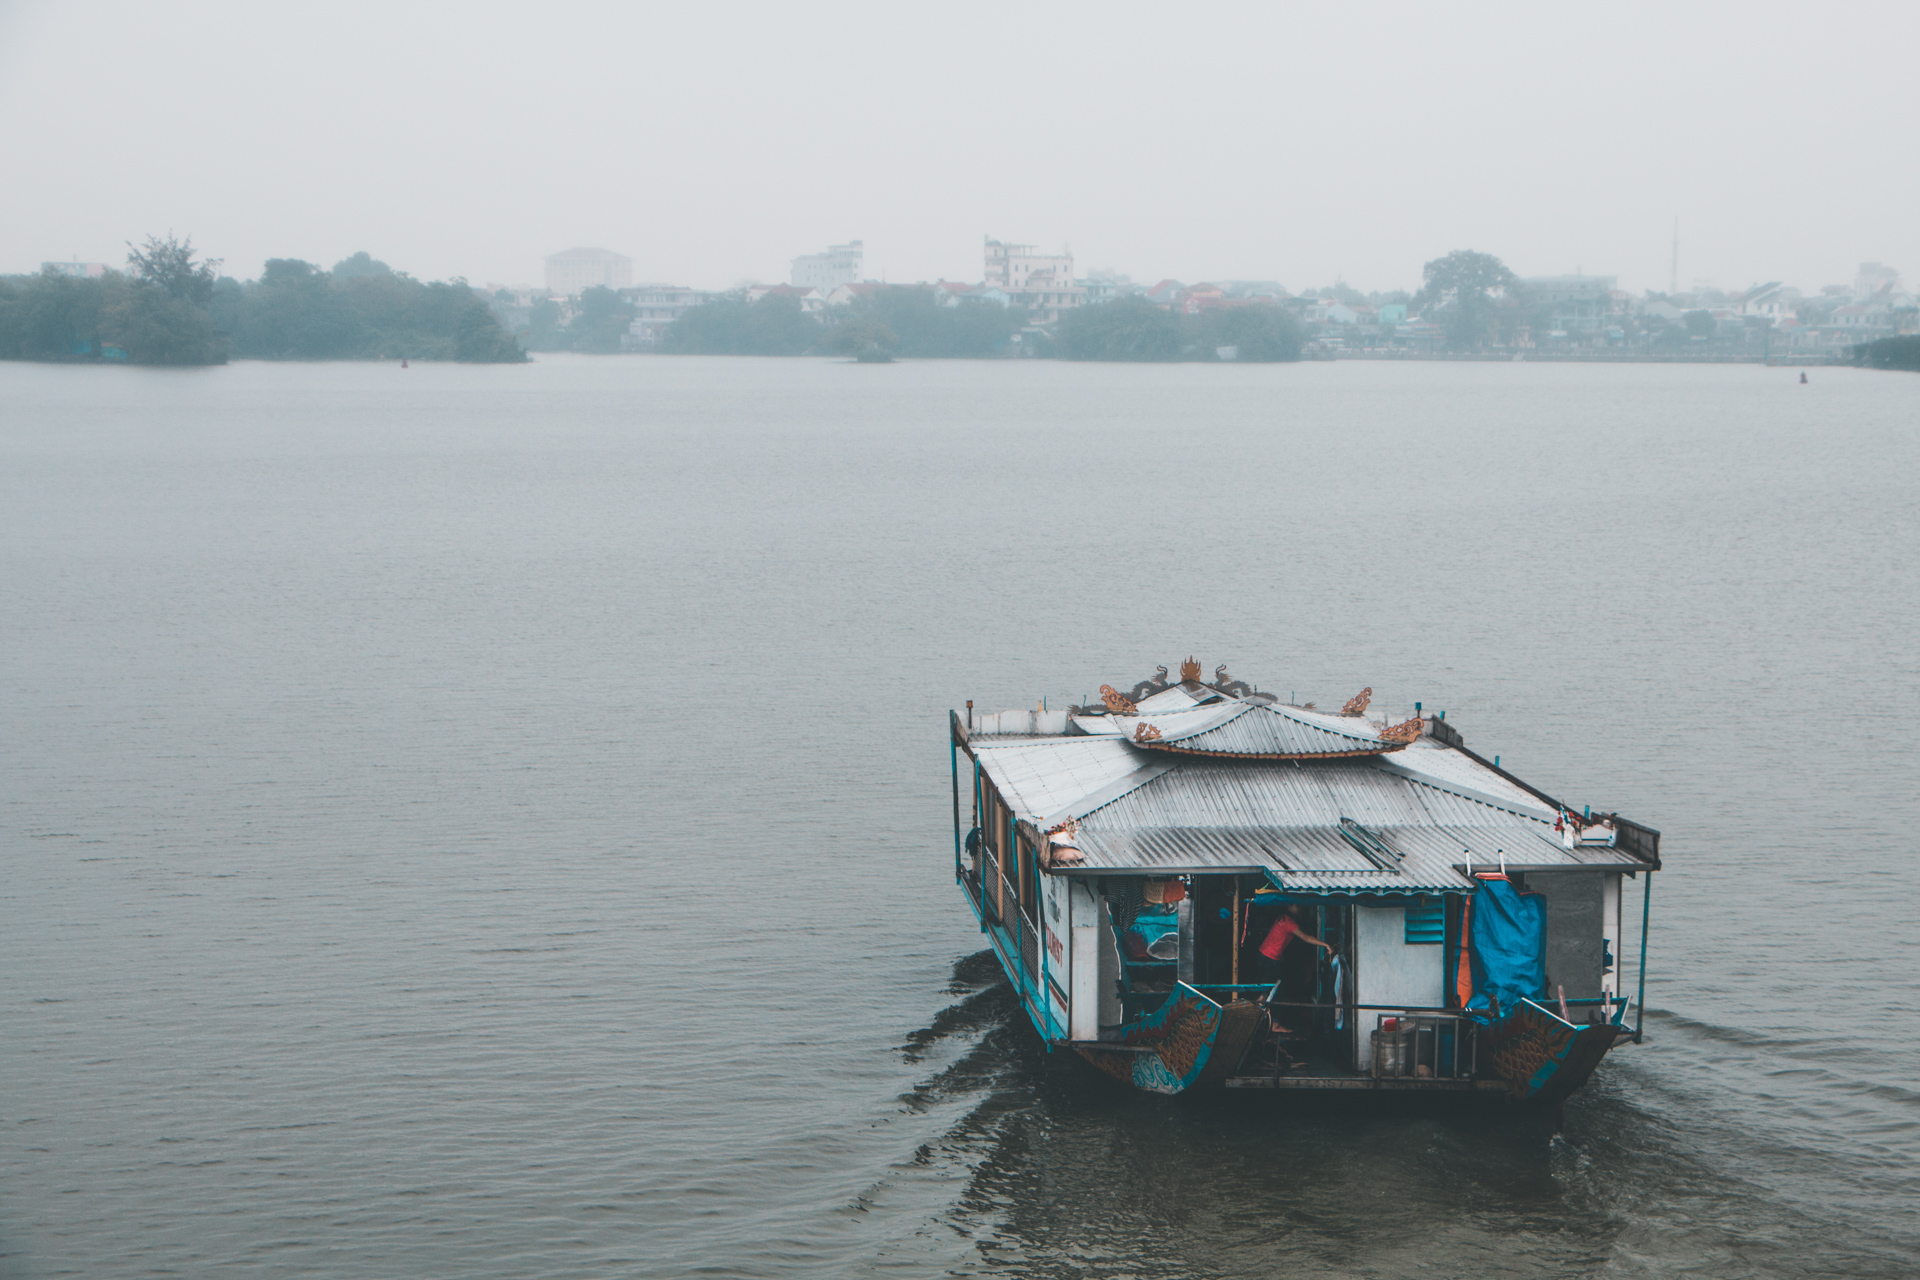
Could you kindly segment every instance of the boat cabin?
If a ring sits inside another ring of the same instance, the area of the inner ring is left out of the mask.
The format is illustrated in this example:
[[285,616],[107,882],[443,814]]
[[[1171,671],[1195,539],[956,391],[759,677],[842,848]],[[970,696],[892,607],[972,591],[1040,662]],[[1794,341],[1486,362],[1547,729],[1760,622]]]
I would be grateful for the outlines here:
[[1619,1038],[1638,1038],[1640,967],[1625,963],[1627,884],[1660,868],[1658,832],[1622,818],[1560,803],[1470,749],[1444,715],[1370,716],[1370,689],[1332,712],[1287,703],[1218,672],[1208,683],[1190,659],[1177,681],[1157,676],[1072,709],[952,714],[955,875],[1037,1032],[1052,1046],[1072,1048],[1105,1072],[1155,1092],[1193,1087],[1490,1090],[1521,1098],[1564,1098]]

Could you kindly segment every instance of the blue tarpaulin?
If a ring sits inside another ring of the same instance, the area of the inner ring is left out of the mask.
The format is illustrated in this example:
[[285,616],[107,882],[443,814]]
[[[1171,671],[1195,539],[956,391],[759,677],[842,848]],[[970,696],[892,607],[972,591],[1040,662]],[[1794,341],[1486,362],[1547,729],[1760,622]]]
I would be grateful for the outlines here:
[[1546,919],[1544,896],[1536,893],[1521,893],[1506,879],[1484,879],[1471,900],[1470,949],[1473,995],[1467,1006],[1471,1011],[1491,1011],[1495,997],[1502,1012],[1524,998],[1543,998],[1545,991],[1544,959]]

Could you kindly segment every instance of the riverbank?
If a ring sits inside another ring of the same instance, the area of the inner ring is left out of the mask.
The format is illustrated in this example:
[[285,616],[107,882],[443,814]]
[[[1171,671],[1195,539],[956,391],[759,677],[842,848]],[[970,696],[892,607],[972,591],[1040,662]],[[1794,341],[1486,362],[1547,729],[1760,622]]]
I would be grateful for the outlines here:
[[1739,353],[1690,354],[1666,354],[1637,352],[1522,352],[1502,351],[1447,353],[1426,353],[1354,350],[1323,353],[1308,352],[1303,359],[1367,360],[1388,362],[1646,364],[1763,365],[1769,367],[1853,366],[1857,363],[1850,355],[1794,354],[1759,355]]

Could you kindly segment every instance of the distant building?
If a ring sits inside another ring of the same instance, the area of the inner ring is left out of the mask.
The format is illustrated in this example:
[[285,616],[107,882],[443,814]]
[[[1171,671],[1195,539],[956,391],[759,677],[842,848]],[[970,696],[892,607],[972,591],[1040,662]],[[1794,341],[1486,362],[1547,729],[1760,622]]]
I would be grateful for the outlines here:
[[868,281],[856,281],[842,284],[827,294],[827,305],[838,307],[851,304],[857,297],[873,294],[890,287],[882,282]]
[[1840,328],[1874,336],[1883,336],[1892,332],[1892,326],[1888,321],[1888,309],[1864,304],[1850,304],[1837,308],[1832,314],[1830,323]]
[[1187,286],[1175,279],[1166,278],[1145,290],[1145,296],[1151,301],[1164,307],[1171,307]]
[[579,247],[545,257],[546,285],[553,294],[563,297],[573,296],[592,286],[624,290],[632,285],[632,261],[629,257],[603,249]]
[[747,298],[749,302],[758,302],[768,296],[792,297],[798,301],[803,313],[814,313],[823,310],[827,306],[826,295],[817,287],[783,284],[779,285],[756,285],[748,287]]
[[985,270],[983,284],[1005,292],[1015,304],[1027,308],[1035,322],[1043,324],[1057,320],[1061,312],[1085,304],[1086,288],[1074,280],[1072,254],[1047,255],[1039,253],[1034,246],[1009,243],[987,238],[985,242]]
[[1521,281],[1527,303],[1548,308],[1552,328],[1572,334],[1599,334],[1607,325],[1613,310],[1617,277],[1577,275],[1526,278]]
[[1181,290],[1172,308],[1181,315],[1196,315],[1222,305],[1226,297],[1225,291],[1211,282],[1203,282]]
[[649,283],[624,292],[622,296],[636,311],[629,325],[628,342],[634,346],[651,347],[657,344],[663,332],[689,309],[705,302],[708,296],[689,287]]
[[824,253],[803,255],[792,259],[790,281],[794,287],[817,289],[823,297],[843,285],[860,281],[864,274],[864,241],[856,240],[840,245],[830,245]]
[[1900,276],[1897,270],[1876,262],[1860,263],[1851,292],[1855,302],[1863,302],[1880,292],[1898,284]]
[[1761,316],[1775,325],[1796,319],[1796,303],[1800,296],[1799,291],[1776,282],[1771,282],[1749,290],[1738,298],[1736,305],[1741,316]]
[[110,269],[107,264],[91,262],[69,261],[47,261],[40,264],[42,272],[51,272],[58,275],[79,278],[97,278],[105,275]]
[[1259,299],[1274,305],[1291,296],[1288,290],[1279,281],[1265,280],[1225,280],[1218,282],[1229,297]]

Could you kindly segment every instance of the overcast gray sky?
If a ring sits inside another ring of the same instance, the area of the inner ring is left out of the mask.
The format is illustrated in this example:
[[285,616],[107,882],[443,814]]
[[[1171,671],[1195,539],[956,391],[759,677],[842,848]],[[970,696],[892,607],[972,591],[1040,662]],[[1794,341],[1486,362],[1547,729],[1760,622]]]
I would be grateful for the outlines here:
[[123,261],[124,241],[171,228],[246,277],[275,255],[329,264],[360,248],[420,277],[537,283],[543,254],[582,244],[631,254],[636,278],[721,288],[746,278],[784,279],[790,256],[864,237],[871,273],[895,280],[980,278],[982,235],[1074,249],[1080,268],[1110,266],[1140,279],[1268,278],[1297,289],[1343,278],[1364,290],[1417,286],[1422,262],[1458,247],[1496,253],[1521,274],[1618,273],[1625,288],[1666,287],[1673,217],[1681,221],[1681,279],[1737,287],[1776,277],[1812,290],[1877,259],[1919,278],[1920,4],[1402,5],[588,4],[0,3],[0,272],[31,271],[45,258]]

